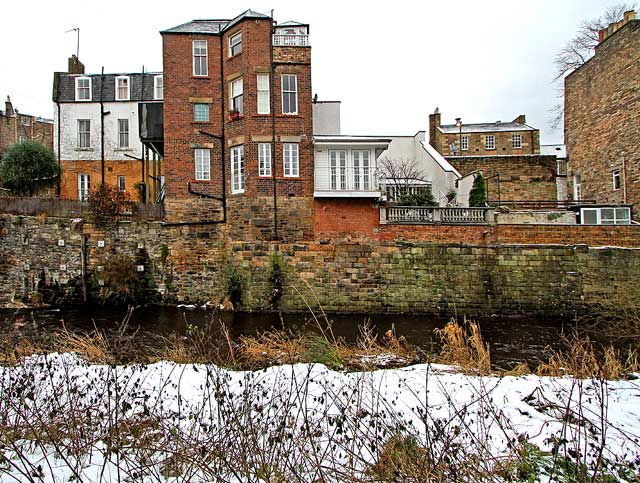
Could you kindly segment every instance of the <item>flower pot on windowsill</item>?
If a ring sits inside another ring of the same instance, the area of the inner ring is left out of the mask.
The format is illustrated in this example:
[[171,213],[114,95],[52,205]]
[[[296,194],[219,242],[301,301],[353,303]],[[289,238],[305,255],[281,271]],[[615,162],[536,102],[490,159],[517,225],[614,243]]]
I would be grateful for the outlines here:
[[240,112],[236,110],[233,110],[229,111],[229,119],[232,120],[236,120],[240,118]]

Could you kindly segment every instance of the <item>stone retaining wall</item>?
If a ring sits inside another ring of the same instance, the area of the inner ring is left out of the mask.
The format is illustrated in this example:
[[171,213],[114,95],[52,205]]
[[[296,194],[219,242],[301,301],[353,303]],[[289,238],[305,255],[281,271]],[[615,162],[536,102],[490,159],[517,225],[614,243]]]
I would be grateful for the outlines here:
[[[317,240],[291,244],[222,241],[220,225],[167,227],[157,223],[121,223],[113,229],[101,232],[90,225],[63,219],[2,216],[0,220],[0,305],[27,296],[35,290],[42,273],[47,283],[65,283],[81,275],[83,236],[86,240],[88,271],[98,280],[102,269],[115,254],[123,253],[143,262],[145,274],[151,274],[158,290],[181,301],[218,302],[224,300],[230,268],[235,268],[241,277],[243,289],[243,308],[250,310],[267,309],[274,288],[269,280],[274,260],[283,260],[285,289],[279,306],[285,310],[306,310],[306,304],[337,312],[413,312],[479,315],[495,313],[561,315],[568,316],[607,295],[624,292],[628,297],[639,298],[640,250],[628,248],[600,248],[583,245],[485,244],[477,242],[425,241],[410,242],[398,240]],[[475,227],[459,227],[467,231]]]

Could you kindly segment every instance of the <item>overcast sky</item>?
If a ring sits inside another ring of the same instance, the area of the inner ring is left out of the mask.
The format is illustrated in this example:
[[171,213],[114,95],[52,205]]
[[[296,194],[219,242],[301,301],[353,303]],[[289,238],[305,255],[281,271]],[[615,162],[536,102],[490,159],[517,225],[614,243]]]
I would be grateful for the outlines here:
[[562,142],[562,132],[549,129],[549,111],[556,102],[556,87],[552,84],[554,54],[575,33],[581,21],[595,17],[620,0],[520,0],[394,1],[387,2],[256,0],[250,3],[186,0],[167,2],[152,1],[102,2],[37,0],[28,2],[5,2],[0,29],[0,95],[3,101],[8,93],[18,111],[53,118],[51,95],[53,72],[66,70],[68,57],[76,51],[76,32],[64,32],[75,27],[80,27],[80,58],[89,73],[114,72],[162,71],[162,49],[159,31],[193,19],[234,17],[248,8],[266,13],[273,8],[276,21],[294,20],[311,24],[313,92],[322,100],[342,100],[342,134],[409,135],[428,128],[428,114],[439,106],[443,123],[452,123],[457,116],[465,122],[509,121],[524,113],[529,124],[540,129],[542,144]]

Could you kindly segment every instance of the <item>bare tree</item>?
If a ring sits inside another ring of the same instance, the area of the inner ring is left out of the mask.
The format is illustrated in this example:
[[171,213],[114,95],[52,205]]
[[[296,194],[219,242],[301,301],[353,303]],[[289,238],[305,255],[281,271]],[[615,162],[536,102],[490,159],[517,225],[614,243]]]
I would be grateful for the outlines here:
[[384,156],[378,160],[378,178],[384,187],[389,201],[411,202],[411,204],[434,205],[435,201],[431,192],[431,183],[422,170],[415,159],[395,159]]
[[[583,21],[574,37],[563,46],[556,55],[554,60],[555,72],[554,82],[562,83],[565,76],[581,66],[594,55],[594,48],[599,44],[599,31],[613,23],[622,19],[625,12],[635,9],[635,4],[625,2],[608,7],[601,16],[590,20]],[[552,128],[556,129],[562,125],[564,113],[564,87],[560,85],[557,104],[550,111]]]

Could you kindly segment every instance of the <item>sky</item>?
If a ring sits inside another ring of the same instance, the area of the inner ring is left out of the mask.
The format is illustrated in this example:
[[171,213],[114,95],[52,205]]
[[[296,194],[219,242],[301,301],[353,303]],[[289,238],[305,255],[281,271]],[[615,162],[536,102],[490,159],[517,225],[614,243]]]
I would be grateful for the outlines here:
[[255,0],[251,3],[186,0],[178,2],[141,1],[101,3],[71,0],[35,0],[28,2],[9,2],[2,7],[0,89],[1,101],[9,95],[18,111],[53,119],[52,86],[54,71],[66,71],[68,57],[77,51],[76,27],[80,29],[79,55],[88,73],[112,72],[162,71],[162,47],[160,31],[194,19],[214,18],[231,19],[249,8],[263,13],[273,9],[276,21],[294,20],[309,24],[312,49],[312,89],[320,100],[341,100],[342,134],[411,135],[428,128],[428,115],[439,107],[444,124],[454,123],[456,116],[464,123],[510,121],[524,113],[528,124],[541,130],[541,144],[562,143],[562,129],[550,129],[550,111],[556,103],[561,84],[554,84],[554,55],[574,35],[582,21],[599,16],[609,6],[621,0],[510,0],[404,1],[325,1]]

